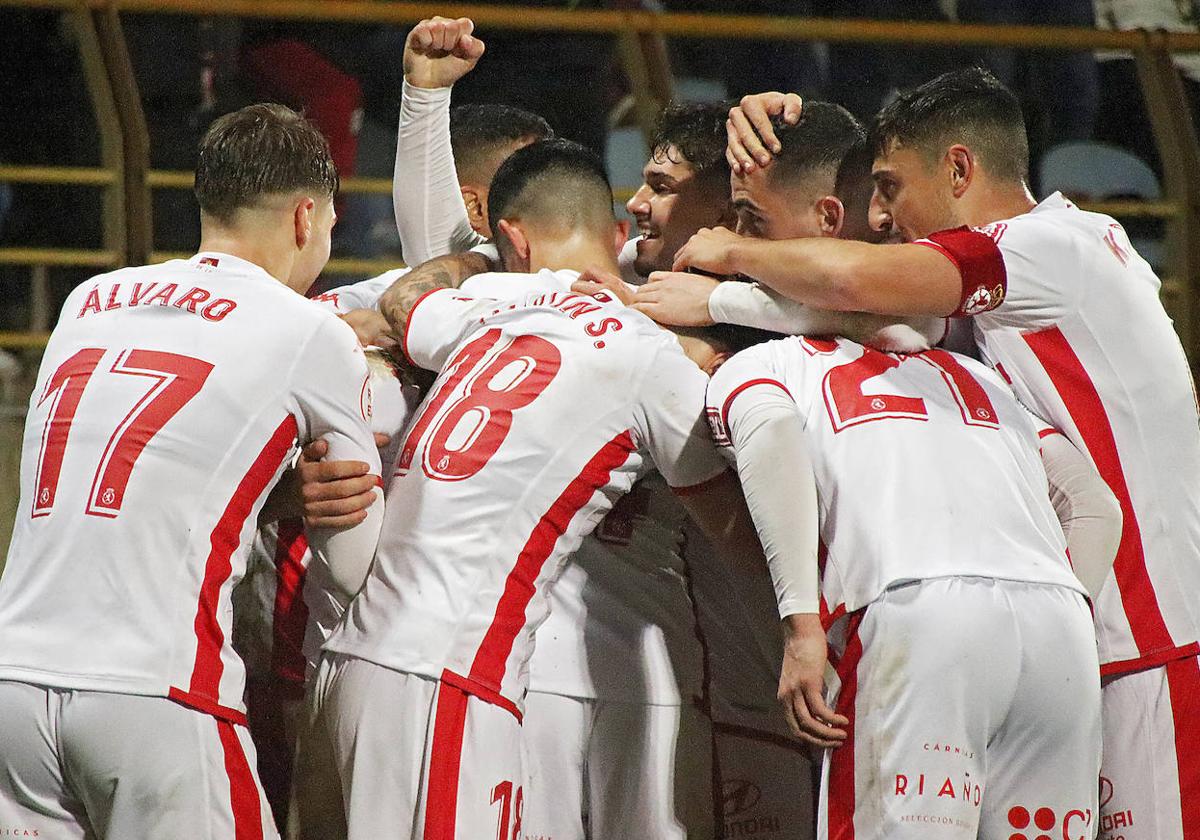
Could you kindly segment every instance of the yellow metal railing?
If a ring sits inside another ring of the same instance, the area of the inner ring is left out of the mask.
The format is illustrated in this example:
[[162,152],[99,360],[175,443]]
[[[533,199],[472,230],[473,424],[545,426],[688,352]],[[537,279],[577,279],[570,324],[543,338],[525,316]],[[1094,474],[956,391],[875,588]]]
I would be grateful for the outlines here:
[[[123,13],[166,14],[407,25],[433,15],[472,17],[481,30],[539,30],[616,34],[639,104],[637,111],[641,123],[673,86],[661,39],[672,37],[810,41],[847,43],[1002,47],[1029,50],[1128,50],[1134,57],[1164,170],[1165,200],[1150,202],[1103,202],[1086,206],[1115,216],[1160,218],[1167,221],[1170,261],[1168,291],[1181,336],[1192,360],[1200,360],[1200,308],[1195,299],[1200,283],[1200,149],[1171,53],[1200,51],[1200,33],[1119,32],[1060,27],[999,26],[924,22],[843,20],[732,15],[661,13],[642,10],[593,10],[356,0],[0,0],[0,6],[58,10],[74,26],[102,144],[101,167],[0,166],[0,181],[44,183],[97,188],[104,190],[104,247],[95,251],[41,248],[0,248],[0,264],[109,267],[169,256],[153,249],[149,196],[152,189],[191,189],[191,173],[150,170],[148,133],[120,24]],[[392,265],[386,261],[334,260],[329,273],[370,273]],[[387,178],[347,178],[345,192],[387,193],[391,188]],[[35,333],[0,333],[0,346],[36,346],[44,337]]]

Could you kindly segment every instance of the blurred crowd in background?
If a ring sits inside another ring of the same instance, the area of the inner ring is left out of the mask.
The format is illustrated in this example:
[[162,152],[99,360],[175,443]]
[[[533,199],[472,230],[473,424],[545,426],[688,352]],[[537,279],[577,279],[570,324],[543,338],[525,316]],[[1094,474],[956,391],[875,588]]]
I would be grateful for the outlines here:
[[[154,169],[192,170],[197,139],[215,117],[253,101],[275,100],[304,110],[328,136],[341,174],[391,177],[405,28],[376,25],[291,23],[156,15],[124,15],[123,22],[151,134],[151,164]],[[1162,171],[1130,54],[707,40],[671,40],[670,58],[681,99],[724,99],[764,90],[789,90],[843,104],[861,118],[869,118],[892,93],[963,63],[984,64],[1021,96],[1028,115],[1034,178],[1045,151],[1067,141],[1096,140],[1123,147],[1142,159],[1161,181]],[[607,152],[616,186],[633,186],[645,152],[644,145],[623,156],[613,139],[628,116],[629,89],[612,36],[484,30],[488,51],[479,69],[455,87],[455,102],[506,102],[541,113],[560,134]],[[54,12],[6,9],[0,19],[0,163],[98,165],[98,136],[72,35]],[[899,20],[950,20],[995,24],[1061,25],[1121,29],[1196,30],[1200,16],[1198,0],[746,0],[735,5],[737,13]],[[0,182],[0,246],[98,247],[101,239],[100,190]],[[401,258],[388,195],[355,195],[342,198],[334,256]],[[192,251],[198,239],[198,218],[189,191],[155,190],[155,247],[162,251]],[[523,5],[582,8],[643,6],[667,11],[728,12],[735,4],[710,0],[524,0]],[[25,328],[27,314],[27,266],[0,266],[0,328]],[[1200,54],[1176,56],[1195,116],[1200,112]],[[90,272],[56,273],[60,285],[69,286]]]

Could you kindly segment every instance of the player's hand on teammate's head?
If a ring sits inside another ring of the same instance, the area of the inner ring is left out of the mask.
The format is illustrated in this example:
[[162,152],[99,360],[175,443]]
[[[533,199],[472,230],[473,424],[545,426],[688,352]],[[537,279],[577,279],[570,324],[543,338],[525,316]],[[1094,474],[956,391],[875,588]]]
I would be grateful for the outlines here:
[[607,293],[627,306],[632,304],[635,298],[634,290],[619,277],[612,273],[603,269],[592,267],[582,272],[579,277],[572,285],[571,289],[575,292],[588,295],[596,295],[600,293]]
[[811,746],[825,749],[839,747],[846,740],[849,720],[829,707],[824,698],[824,678],[827,661],[827,638],[817,615],[793,615],[785,619],[785,646],[778,695],[791,730],[803,741]]
[[473,35],[474,23],[468,18],[451,19],[435,17],[420,21],[410,32],[406,40],[403,62],[405,80],[414,87],[431,88],[449,87],[473,69],[485,51],[485,43]]
[[[369,465],[359,461],[321,461],[328,452],[328,443],[322,439],[306,445],[296,469],[305,526],[312,528],[344,528],[358,524],[366,518],[366,510],[374,502],[377,478],[369,473]],[[383,446],[387,445],[387,436],[376,434],[376,444]]]
[[712,275],[729,276],[737,273],[732,261],[732,246],[743,241],[743,237],[726,227],[702,228],[690,238],[676,254],[673,261],[672,271],[678,272],[693,269]]
[[361,345],[365,347],[373,346],[388,350],[398,347],[399,343],[385,318],[378,311],[371,309],[354,309],[340,316],[343,320],[353,328]]
[[781,148],[771,122],[772,118],[781,115],[787,123],[794,124],[799,120],[802,110],[802,98],[794,93],[767,92],[745,96],[730,110],[726,125],[728,144],[726,154],[729,165],[735,174],[752,171],[757,166],[766,166]]
[[720,281],[704,275],[675,272],[652,272],[647,283],[638,289],[631,306],[659,323],[674,326],[702,327],[714,324],[708,306],[709,297]]

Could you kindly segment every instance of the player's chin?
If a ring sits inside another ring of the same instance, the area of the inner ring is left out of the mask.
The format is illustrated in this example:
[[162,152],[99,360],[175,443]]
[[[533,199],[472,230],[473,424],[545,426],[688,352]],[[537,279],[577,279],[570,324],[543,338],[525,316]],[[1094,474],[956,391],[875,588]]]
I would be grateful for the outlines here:
[[637,240],[634,268],[637,274],[643,277],[648,277],[651,272],[663,270],[670,270],[671,264],[662,265],[663,246],[661,238],[654,237],[650,238],[642,238]]

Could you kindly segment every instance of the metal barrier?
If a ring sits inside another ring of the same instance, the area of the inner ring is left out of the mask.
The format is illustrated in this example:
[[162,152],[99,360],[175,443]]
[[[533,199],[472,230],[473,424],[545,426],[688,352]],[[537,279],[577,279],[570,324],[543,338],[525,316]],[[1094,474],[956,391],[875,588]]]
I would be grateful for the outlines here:
[[[104,248],[96,251],[22,248],[0,249],[0,263],[40,266],[88,266],[100,268],[142,263],[171,256],[154,251],[150,209],[151,189],[191,188],[191,173],[155,171],[149,166],[149,135],[120,23],[121,12],[406,25],[434,15],[472,17],[481,28],[615,34],[637,99],[635,110],[642,128],[673,88],[662,40],[666,37],[817,41],[845,43],[1008,47],[1031,50],[1126,49],[1133,54],[1164,171],[1165,200],[1154,202],[1104,202],[1085,206],[1117,216],[1167,219],[1170,262],[1164,289],[1185,347],[1194,364],[1200,363],[1200,304],[1195,299],[1200,282],[1200,149],[1181,82],[1170,59],[1173,52],[1200,52],[1200,33],[1118,32],[1061,27],[998,26],[923,22],[843,20],[729,15],[659,13],[636,9],[592,10],[355,0],[0,0],[0,6],[60,10],[76,31],[89,92],[101,136],[101,167],[0,166],[0,181],[100,187],[104,190]],[[393,262],[372,260],[332,260],[328,273],[370,273],[394,266]],[[343,183],[347,193],[388,193],[388,179],[349,178]],[[41,333],[0,333],[0,346],[38,346],[45,338]]]

